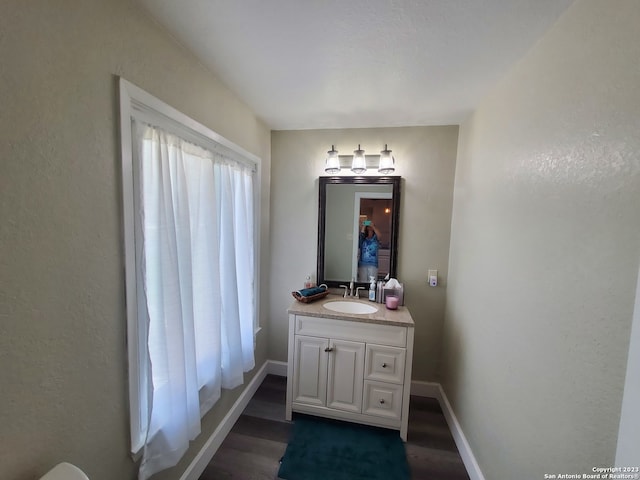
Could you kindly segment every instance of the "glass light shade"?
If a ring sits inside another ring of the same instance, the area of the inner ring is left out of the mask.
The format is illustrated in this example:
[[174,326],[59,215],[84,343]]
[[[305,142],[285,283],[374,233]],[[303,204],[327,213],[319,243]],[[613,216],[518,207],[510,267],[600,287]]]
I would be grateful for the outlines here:
[[339,173],[341,169],[340,164],[338,153],[332,144],[332,149],[328,153],[326,158],[325,167],[325,172],[329,174],[335,174]]
[[367,169],[366,164],[366,159],[364,154],[364,150],[361,149],[359,144],[358,149],[354,151],[353,161],[351,169],[354,173],[359,174],[365,173]]
[[378,171],[381,174],[385,175],[393,173],[395,170],[395,160],[391,154],[391,150],[388,150],[386,143],[385,145],[385,149],[381,152]]

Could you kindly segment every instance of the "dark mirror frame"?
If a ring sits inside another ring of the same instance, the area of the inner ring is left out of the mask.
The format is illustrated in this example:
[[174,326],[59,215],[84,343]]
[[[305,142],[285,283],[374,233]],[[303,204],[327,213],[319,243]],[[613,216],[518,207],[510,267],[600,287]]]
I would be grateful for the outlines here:
[[[338,177],[334,176],[332,177],[319,177],[318,243],[317,268],[317,281],[318,285],[325,284],[329,287],[334,288],[338,287],[342,284],[349,284],[351,279],[337,280],[324,280],[325,250],[326,198],[327,185],[332,184],[365,185],[392,185],[392,217],[390,251],[390,278],[397,278],[397,259],[400,206],[401,176],[372,176]],[[357,282],[357,286],[368,286],[368,283]]]

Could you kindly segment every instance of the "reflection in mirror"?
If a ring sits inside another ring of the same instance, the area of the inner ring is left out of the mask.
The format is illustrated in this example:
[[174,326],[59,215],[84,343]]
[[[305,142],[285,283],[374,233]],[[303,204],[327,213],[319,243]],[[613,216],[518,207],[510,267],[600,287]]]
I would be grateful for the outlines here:
[[358,283],[368,285],[370,276],[383,279],[388,273],[391,277],[396,277],[397,247],[397,238],[399,221],[400,177],[320,177],[319,190],[318,269],[317,273],[318,283],[325,283],[331,287],[347,283],[354,277]]
[[[391,208],[392,192],[382,193],[380,199],[376,196],[365,194],[359,198],[356,194],[356,208],[359,214],[358,225],[359,225],[358,242],[354,242],[352,265],[358,264],[357,276],[358,282],[368,282],[371,276],[384,278],[389,273],[389,266],[391,231]],[[367,256],[375,256],[371,262],[367,263]],[[368,254],[371,250],[373,255]]]

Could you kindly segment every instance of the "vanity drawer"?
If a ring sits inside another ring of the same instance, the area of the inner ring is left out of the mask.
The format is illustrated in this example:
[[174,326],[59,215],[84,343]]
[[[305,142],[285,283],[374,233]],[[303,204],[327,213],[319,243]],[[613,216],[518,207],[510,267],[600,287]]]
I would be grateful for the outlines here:
[[301,335],[340,339],[355,341],[366,343],[380,343],[387,345],[401,347],[405,347],[407,340],[407,328],[399,326],[378,324],[320,317],[314,317],[302,315],[296,315],[295,332],[296,335]]
[[402,384],[404,381],[406,349],[372,344],[367,344],[366,348],[365,365],[365,380],[373,380],[398,384]]
[[400,420],[401,416],[402,404],[403,386],[367,380],[364,383],[363,414]]

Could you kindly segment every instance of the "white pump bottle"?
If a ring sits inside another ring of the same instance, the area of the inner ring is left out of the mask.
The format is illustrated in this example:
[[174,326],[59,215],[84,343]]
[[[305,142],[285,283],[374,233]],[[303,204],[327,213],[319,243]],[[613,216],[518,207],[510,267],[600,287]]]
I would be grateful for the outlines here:
[[375,302],[376,300],[376,280],[374,276],[370,276],[369,298],[369,300]]

